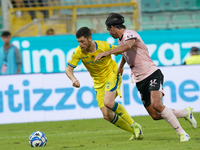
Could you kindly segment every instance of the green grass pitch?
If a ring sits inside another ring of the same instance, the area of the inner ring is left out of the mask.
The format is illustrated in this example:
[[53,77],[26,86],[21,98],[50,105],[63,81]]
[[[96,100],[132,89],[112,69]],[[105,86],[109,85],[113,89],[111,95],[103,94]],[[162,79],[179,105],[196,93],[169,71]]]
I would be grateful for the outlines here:
[[[111,124],[103,119],[78,120],[68,121],[46,122],[31,123],[15,124],[8,124],[0,125],[0,150],[24,150],[35,149],[30,146],[28,142],[29,136],[32,132],[39,130],[45,133],[48,139],[46,147],[41,147],[38,149],[51,150],[61,149],[76,150],[200,150],[200,129],[199,125],[195,131],[189,123],[182,118],[179,119],[180,123],[187,133],[191,136],[191,140],[188,142],[179,142],[179,137],[171,126],[163,120],[158,121],[154,121],[150,116],[138,116],[132,118],[143,126],[144,136],[145,136],[143,140],[129,141],[128,140],[131,136],[131,134],[120,129]],[[200,121],[200,113],[193,113],[198,123]]]

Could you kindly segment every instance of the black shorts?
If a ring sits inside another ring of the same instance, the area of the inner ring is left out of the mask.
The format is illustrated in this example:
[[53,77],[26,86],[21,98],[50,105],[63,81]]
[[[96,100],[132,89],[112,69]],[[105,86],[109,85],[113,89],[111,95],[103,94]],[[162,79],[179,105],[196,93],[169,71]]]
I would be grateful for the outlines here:
[[137,83],[136,84],[138,91],[140,92],[142,101],[144,106],[147,107],[151,104],[150,95],[150,91],[161,91],[161,93],[163,89],[162,89],[164,77],[160,69],[157,70],[149,76],[143,80]]

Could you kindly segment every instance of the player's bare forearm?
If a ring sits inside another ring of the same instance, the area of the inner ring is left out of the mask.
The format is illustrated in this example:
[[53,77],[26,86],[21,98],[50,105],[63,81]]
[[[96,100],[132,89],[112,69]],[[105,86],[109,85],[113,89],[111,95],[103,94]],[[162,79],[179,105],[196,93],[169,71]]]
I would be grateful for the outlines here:
[[108,53],[108,55],[118,53],[122,53],[132,48],[135,42],[135,39],[130,39],[132,40],[125,41],[124,44],[121,45],[109,51],[107,51]]
[[122,57],[122,58],[119,68],[123,68],[125,63],[126,63],[126,62],[123,56]]
[[75,88],[79,88],[80,87],[80,83],[79,82],[74,75],[73,70],[74,68],[68,65],[67,66],[65,72],[68,77],[72,82],[72,86],[77,87]]
[[130,49],[132,47],[130,47],[126,44],[122,44],[124,45],[121,45],[118,47],[112,50],[106,52],[107,54],[108,55],[118,53],[122,53]]
[[75,76],[74,75],[73,70],[74,68],[68,65],[67,66],[65,72],[69,79],[73,82],[73,81],[77,80]]
[[122,76],[123,72],[123,67],[126,62],[123,56],[119,67],[117,73],[117,75],[121,74]]

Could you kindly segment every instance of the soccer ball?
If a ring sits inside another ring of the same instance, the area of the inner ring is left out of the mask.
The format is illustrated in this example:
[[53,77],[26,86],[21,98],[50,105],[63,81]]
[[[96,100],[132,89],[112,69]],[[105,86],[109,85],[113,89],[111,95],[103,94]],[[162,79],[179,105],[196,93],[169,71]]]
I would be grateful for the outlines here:
[[31,147],[38,147],[45,146],[47,142],[47,138],[44,133],[40,131],[35,131],[37,132],[33,132],[30,136],[29,139],[29,143]]

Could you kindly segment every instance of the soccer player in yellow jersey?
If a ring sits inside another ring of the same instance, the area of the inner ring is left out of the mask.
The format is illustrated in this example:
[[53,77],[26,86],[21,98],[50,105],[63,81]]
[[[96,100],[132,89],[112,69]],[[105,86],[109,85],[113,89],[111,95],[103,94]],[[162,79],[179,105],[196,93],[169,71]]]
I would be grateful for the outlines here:
[[65,71],[66,74],[72,82],[72,86],[79,88],[80,84],[78,80],[74,75],[73,70],[81,59],[93,79],[97,102],[99,107],[102,112],[104,119],[105,119],[118,127],[127,131],[133,134],[130,140],[135,139],[143,139],[143,133],[140,125],[133,120],[123,106],[119,103],[115,102],[115,98],[118,94],[121,98],[120,84],[121,85],[122,78],[120,74],[118,76],[117,73],[118,67],[115,61],[113,61],[110,55],[96,62],[94,61],[96,56],[100,53],[111,50],[117,46],[115,46],[110,44],[104,41],[93,41],[91,35],[90,29],[86,27],[82,27],[76,32],[76,36],[79,46],[76,48],[69,61]]

